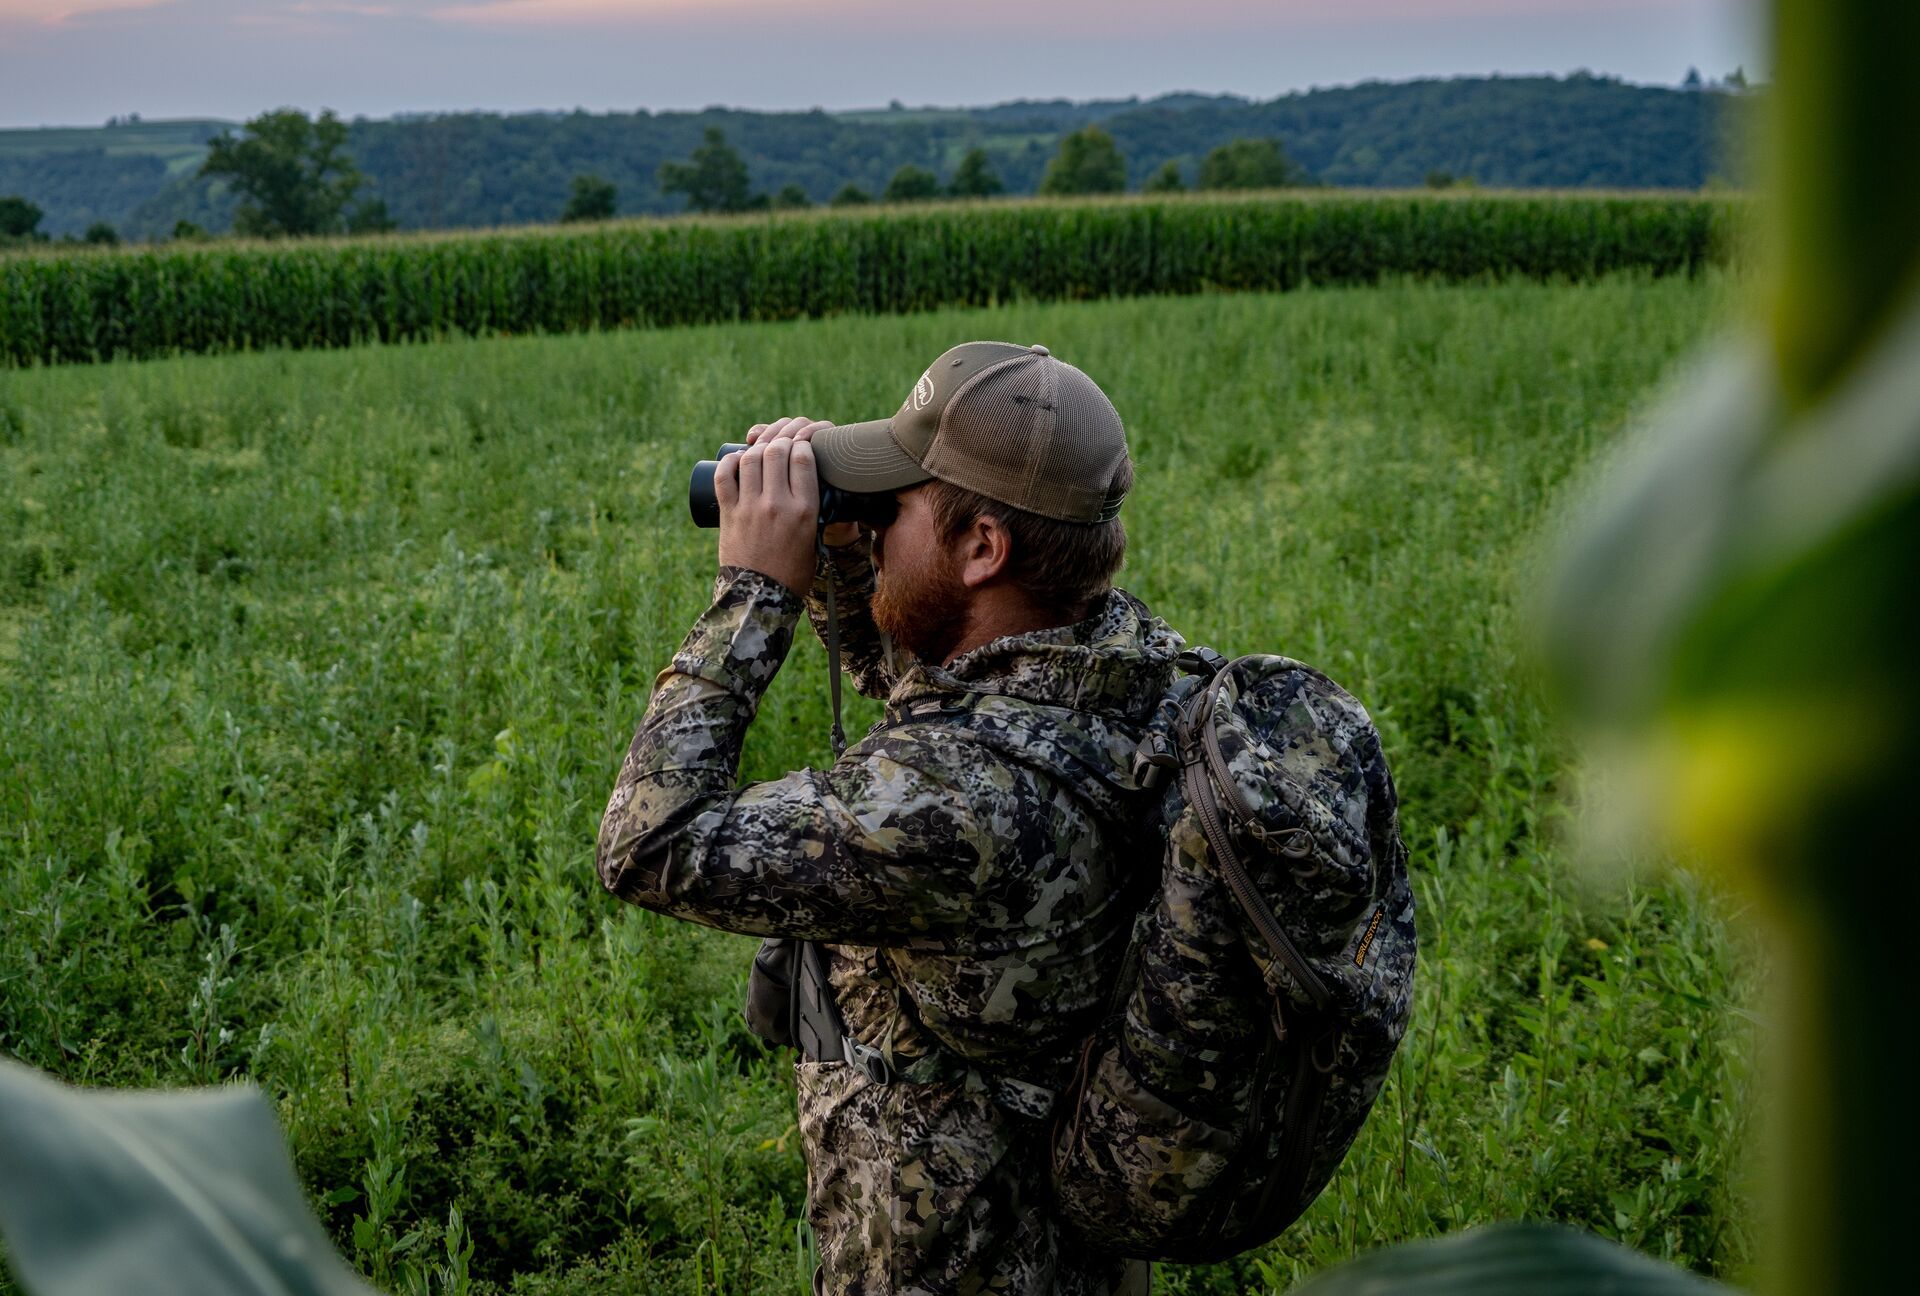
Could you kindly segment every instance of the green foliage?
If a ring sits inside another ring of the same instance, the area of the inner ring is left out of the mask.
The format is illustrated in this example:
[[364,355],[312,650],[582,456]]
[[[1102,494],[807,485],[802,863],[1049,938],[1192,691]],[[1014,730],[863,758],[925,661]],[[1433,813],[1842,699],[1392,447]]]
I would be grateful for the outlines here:
[[1031,298],[1040,300],[1375,283],[1394,275],[1456,280],[1503,274],[1581,280],[1624,268],[1687,274],[1732,255],[1727,232],[1744,210],[1736,201],[1705,198],[1221,198],[1204,201],[992,205],[749,221],[690,221],[563,231],[276,246],[167,246],[110,257],[0,257],[0,364],[55,363],[277,345],[304,347],[436,338],[451,333],[520,333],[921,310]]
[[205,229],[191,221],[179,220],[175,224],[171,232],[171,238],[177,241],[204,241],[208,236]]
[[772,196],[771,207],[776,210],[800,210],[812,206],[812,202],[804,188],[797,184],[788,183]]
[[1005,186],[984,148],[972,147],[964,154],[957,166],[947,191],[950,196],[961,198],[984,198],[1003,193]]
[[[258,1092],[241,1087],[168,1094],[73,1090],[0,1058],[0,1125],[8,1155],[0,1165],[0,1223],[38,1296],[92,1296],[105,1285],[167,1296],[256,1296],[265,1285],[331,1296],[370,1296],[320,1233],[301,1195],[268,1105]],[[1567,1227],[1508,1223],[1371,1251],[1295,1289],[1307,1296],[1708,1296],[1728,1290],[1623,1247]],[[663,1055],[660,1066],[668,1081],[662,1113],[633,1120],[635,1132],[656,1130],[678,1114],[677,1093],[694,1098],[693,1155],[710,1225],[695,1267],[701,1288],[752,1290],[751,1253],[734,1256],[721,1228],[728,1186],[719,1179],[725,1146],[751,1127],[717,1120],[732,1082],[711,1051],[689,1062]],[[468,1296],[475,1242],[454,1205],[443,1237],[447,1263],[403,1261],[407,1293]],[[376,1233],[364,1216],[356,1218],[355,1247],[391,1286],[396,1274],[380,1261]],[[399,1180],[383,1173],[372,1180],[384,1210],[400,1201]],[[1271,1287],[1280,1285],[1272,1265],[1256,1262]],[[236,1167],[231,1148],[247,1158]]]
[[9,241],[27,241],[39,235],[38,227],[44,214],[40,207],[17,195],[0,197],[0,244]]
[[1204,190],[1269,189],[1301,183],[1305,176],[1287,160],[1278,140],[1240,138],[1215,147],[1202,158],[1198,172],[1197,188]]
[[0,129],[0,194],[19,193],[45,209],[43,229],[52,235],[77,234],[95,220],[105,220],[141,238],[165,231],[166,226],[135,225],[130,219],[137,207],[166,189],[171,178],[189,176],[205,157],[207,141],[233,126],[229,122],[195,119],[149,122],[125,120],[102,127]]
[[[0,867],[0,1051],[79,1084],[165,1086],[249,1077],[275,1098],[302,1185],[337,1247],[399,1291],[464,1261],[474,1291],[532,1296],[649,1293],[805,1291],[810,1269],[789,1063],[744,1034],[738,1003],[752,943],[620,906],[593,879],[590,848],[607,791],[657,672],[710,595],[714,540],[684,520],[691,462],[771,411],[865,419],[896,407],[902,383],[959,337],[1037,338],[1100,379],[1126,418],[1139,470],[1123,582],[1187,634],[1228,651],[1282,650],[1320,665],[1369,705],[1393,757],[1419,898],[1424,957],[1413,1030],[1345,1170],[1296,1229],[1237,1265],[1160,1271],[1155,1289],[1176,1296],[1273,1291],[1374,1245],[1518,1217],[1564,1220],[1704,1272],[1739,1273],[1753,1227],[1735,1166],[1748,1111],[1748,956],[1699,882],[1654,870],[1605,894],[1583,886],[1563,836],[1574,753],[1534,682],[1517,668],[1534,536],[1556,522],[1570,485],[1723,311],[1730,277],[1634,274],[1579,287],[1512,282],[1002,306],[905,316],[241,355],[8,373],[0,387]],[[825,651],[804,632],[755,721],[743,774],[756,780],[827,760]],[[898,224],[865,215],[757,224],[834,233]],[[443,257],[488,243],[413,244]],[[856,732],[875,705],[850,698]]]
[[882,196],[883,201],[891,203],[926,201],[942,196],[942,189],[937,175],[928,169],[910,164],[903,166],[890,178]]
[[238,233],[266,237],[294,236],[335,233],[343,229],[347,207],[364,182],[346,150],[347,128],[332,110],[323,111],[317,120],[291,108],[266,113],[247,122],[240,138],[226,133],[210,141],[208,154],[198,174],[227,181],[241,197],[233,225]]
[[617,191],[613,183],[596,174],[584,173],[573,177],[569,199],[560,218],[562,223],[605,220],[614,217],[617,206]]
[[384,200],[374,199],[357,204],[349,213],[346,220],[346,231],[353,235],[363,235],[389,233],[396,229],[396,223],[392,218]]
[[1753,123],[1752,105],[1733,95],[1629,85],[1613,77],[1578,73],[1565,77],[1446,78],[1403,82],[1374,81],[1248,104],[1200,103],[1177,113],[1141,107],[1101,119],[1143,180],[1165,157],[1196,156],[1236,138],[1284,139],[1290,159],[1324,185],[1417,188],[1431,169],[1471,173],[1483,184],[1498,187],[1696,189],[1709,174],[1746,175],[1745,132]]
[[1142,192],[1153,194],[1168,194],[1185,192],[1187,187],[1182,174],[1180,163],[1175,160],[1169,160],[1144,183]]
[[1049,164],[1039,186],[1042,195],[1065,196],[1118,193],[1126,188],[1126,164],[1111,135],[1097,126],[1090,125],[1063,137],[1057,155]]
[[751,202],[749,172],[745,161],[737,150],[727,142],[724,131],[714,125],[704,131],[702,143],[694,149],[687,163],[663,162],[655,175],[663,194],[681,194],[686,197],[688,209],[699,213],[745,211]]
[[1920,1127],[1911,1119],[1910,916],[1920,908],[1920,875],[1912,868],[1913,771],[1920,762],[1920,606],[1914,598],[1920,527],[1920,164],[1900,146],[1920,108],[1920,84],[1909,73],[1920,50],[1920,9],[1892,0],[1777,0],[1773,8],[1769,273],[1739,340],[1724,345],[1650,421],[1631,457],[1611,468],[1557,570],[1546,637],[1559,680],[1613,758],[1615,782],[1638,792],[1624,807],[1637,829],[1736,884],[1778,945],[1778,1012],[1768,1026],[1782,1092],[1769,1098],[1775,1142],[1763,1158],[1778,1194],[1764,1268],[1770,1289],[1798,1296],[1896,1287],[1912,1266],[1910,1214],[1901,1206],[1920,1147]]
[[860,206],[871,204],[873,200],[870,192],[850,183],[843,186],[835,192],[829,201],[829,206],[836,207]]

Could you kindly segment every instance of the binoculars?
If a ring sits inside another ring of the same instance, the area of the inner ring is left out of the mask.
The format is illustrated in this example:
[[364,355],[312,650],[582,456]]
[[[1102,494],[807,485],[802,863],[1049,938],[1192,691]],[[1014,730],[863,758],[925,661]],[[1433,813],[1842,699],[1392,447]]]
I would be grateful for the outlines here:
[[[893,492],[863,493],[843,490],[821,479],[817,519],[820,526],[849,522],[877,526],[890,524],[897,510]],[[715,459],[698,461],[694,466],[689,486],[689,508],[696,527],[714,528],[719,526],[719,507],[714,487],[714,478],[720,457],[749,449],[745,443],[725,443],[720,446]]]

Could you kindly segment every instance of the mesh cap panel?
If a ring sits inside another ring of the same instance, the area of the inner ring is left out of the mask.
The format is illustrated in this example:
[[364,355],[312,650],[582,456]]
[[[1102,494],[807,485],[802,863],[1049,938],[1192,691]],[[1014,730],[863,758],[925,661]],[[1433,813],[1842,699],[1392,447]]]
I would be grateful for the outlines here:
[[1039,351],[1027,351],[991,365],[971,377],[947,398],[935,435],[921,463],[928,472],[961,487],[1024,510],[1059,520],[1091,522],[1116,515],[1120,499],[1112,491],[1126,455],[1124,428],[1111,403],[1086,374]]
[[1058,361],[1051,362],[1057,373],[1058,425],[1071,431],[1055,437],[1043,476],[1058,492],[1064,508],[1058,514],[1037,508],[1033,510],[1051,516],[1081,520],[1107,519],[1117,514],[1121,497],[1113,492],[1127,456],[1124,427],[1116,410],[1100,388],[1079,369]]

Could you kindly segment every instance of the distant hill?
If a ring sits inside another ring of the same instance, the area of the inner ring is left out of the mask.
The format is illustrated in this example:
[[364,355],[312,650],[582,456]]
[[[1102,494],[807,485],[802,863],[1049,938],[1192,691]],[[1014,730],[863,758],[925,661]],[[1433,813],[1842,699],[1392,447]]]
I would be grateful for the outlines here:
[[174,180],[190,176],[205,155],[208,141],[233,124],[210,119],[146,122],[132,121],[95,128],[52,128],[29,130],[0,130],[0,195],[21,194],[45,211],[41,229],[52,234],[78,233],[97,220],[123,227],[140,204],[151,200]]
[[[623,215],[675,211],[682,205],[653,182],[660,162],[687,156],[709,124],[720,126],[746,157],[757,189],[797,184],[818,202],[850,182],[877,194],[898,167],[913,163],[947,175],[967,148],[985,147],[1011,192],[1033,192],[1062,134],[1090,122],[1100,122],[1119,141],[1135,186],[1170,159],[1192,171],[1205,151],[1239,136],[1277,136],[1291,156],[1323,183],[1360,187],[1419,185],[1434,170],[1501,187],[1697,188],[1714,176],[1737,177],[1740,169],[1726,147],[1743,100],[1723,92],[1643,87],[1582,73],[1568,77],[1478,78],[1371,83],[1291,94],[1267,102],[1196,94],[1091,102],[1021,101],[980,108],[888,108],[855,112],[746,112],[450,114],[352,122],[350,149],[372,188],[403,228],[492,226],[552,220],[560,213],[573,175],[592,170],[615,182]],[[96,129],[0,131],[0,194],[22,194],[47,212],[42,228],[58,236],[103,219],[133,237],[162,236],[183,218],[217,231],[231,224],[232,197],[195,174],[207,142],[228,122],[123,123]]]
[[1105,119],[1126,157],[1135,184],[1168,157],[1194,158],[1225,139],[1243,135],[1278,137],[1290,155],[1325,184],[1370,187],[1418,187],[1436,169],[1498,187],[1695,188],[1740,168],[1730,152],[1740,98],[1723,93],[1632,86],[1610,78],[1576,74],[1567,78],[1487,78],[1365,83],[1237,106],[1197,105],[1173,111],[1152,104]]

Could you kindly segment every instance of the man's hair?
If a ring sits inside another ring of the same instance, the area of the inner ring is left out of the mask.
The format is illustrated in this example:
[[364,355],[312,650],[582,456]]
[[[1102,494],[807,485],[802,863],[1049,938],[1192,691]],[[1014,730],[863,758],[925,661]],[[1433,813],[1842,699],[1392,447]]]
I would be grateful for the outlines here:
[[[995,500],[935,478],[928,485],[933,520],[938,540],[949,545],[981,516],[992,517],[1010,533],[1012,550],[1006,571],[1011,580],[1039,607],[1059,610],[1077,621],[1090,613],[1092,601],[1109,589],[1126,553],[1126,531],[1120,519],[1089,523],[1054,520]],[[1131,461],[1123,461],[1114,484],[1121,492],[1131,488],[1133,476]]]

